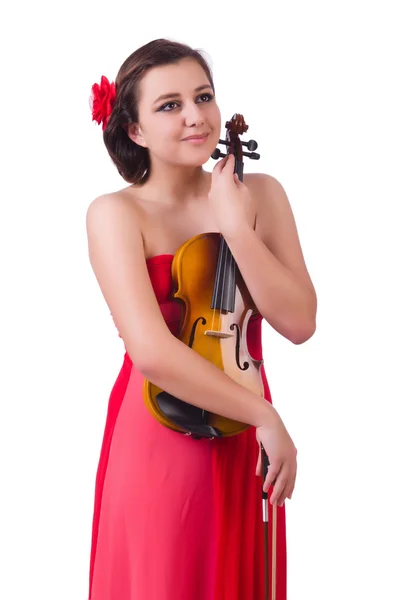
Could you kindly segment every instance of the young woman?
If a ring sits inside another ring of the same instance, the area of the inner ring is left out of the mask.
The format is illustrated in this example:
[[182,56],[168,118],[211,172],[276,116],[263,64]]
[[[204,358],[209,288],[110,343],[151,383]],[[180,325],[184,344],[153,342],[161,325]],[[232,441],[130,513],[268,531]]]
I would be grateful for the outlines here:
[[[181,307],[173,297],[171,270],[173,258],[184,242],[203,232],[218,232],[225,238],[260,313],[250,319],[246,337],[251,357],[261,359],[261,321],[263,317],[282,335],[298,345],[313,336],[316,325],[316,294],[305,265],[292,212],[282,187],[275,178],[261,173],[245,175],[243,184],[233,174],[234,156],[219,160],[211,174],[202,169],[219,142],[222,124],[210,69],[200,53],[180,43],[159,39],[138,49],[122,63],[114,85],[104,77],[92,89],[91,105],[93,118],[103,125],[105,145],[122,178],[131,185],[92,200],[86,215],[90,262],[125,348],[124,362],[111,393],[96,481],[89,586],[89,600],[256,600],[264,598],[264,553],[260,443],[264,446],[271,463],[264,487],[277,511],[277,600],[286,600],[286,567],[285,498],[291,498],[295,483],[297,451],[272,401],[263,365],[260,370],[266,399],[248,390],[177,338]],[[165,427],[151,415],[142,398],[142,387],[145,378],[169,393],[193,405],[250,425],[245,431],[230,437],[196,440]]]

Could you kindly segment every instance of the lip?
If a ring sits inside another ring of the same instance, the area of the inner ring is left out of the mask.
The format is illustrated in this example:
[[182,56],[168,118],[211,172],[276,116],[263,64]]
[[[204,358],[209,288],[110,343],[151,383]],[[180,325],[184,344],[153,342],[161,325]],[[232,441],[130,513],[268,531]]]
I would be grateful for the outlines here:
[[200,141],[205,140],[208,136],[209,135],[207,132],[206,134],[196,135],[189,136],[183,139],[182,141]]

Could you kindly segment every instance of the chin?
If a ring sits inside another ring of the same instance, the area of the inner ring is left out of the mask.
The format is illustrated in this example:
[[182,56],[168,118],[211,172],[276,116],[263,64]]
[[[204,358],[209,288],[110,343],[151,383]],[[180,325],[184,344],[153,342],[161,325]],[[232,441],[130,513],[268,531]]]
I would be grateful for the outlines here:
[[211,156],[210,154],[209,156],[207,152],[205,156],[203,156],[197,157],[197,159],[193,161],[193,160],[186,163],[185,162],[186,166],[195,167],[201,167],[208,162],[211,157]]
[[204,165],[211,157],[213,150],[208,150],[208,148],[204,149],[204,148],[199,149],[195,148],[190,154],[190,156],[186,156],[186,152],[181,158],[180,163],[188,167],[198,167]]

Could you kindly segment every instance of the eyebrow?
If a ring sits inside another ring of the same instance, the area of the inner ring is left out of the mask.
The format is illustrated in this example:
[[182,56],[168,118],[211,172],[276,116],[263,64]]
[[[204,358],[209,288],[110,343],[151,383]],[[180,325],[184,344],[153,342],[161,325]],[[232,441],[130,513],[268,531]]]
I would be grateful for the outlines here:
[[[155,100],[153,104],[155,104],[159,101],[181,96],[181,94],[176,92],[174,93],[169,93],[162,95],[161,95]],[[198,92],[203,90],[206,89],[211,89],[212,91],[212,86],[209,84],[205,84],[195,88],[194,92]]]

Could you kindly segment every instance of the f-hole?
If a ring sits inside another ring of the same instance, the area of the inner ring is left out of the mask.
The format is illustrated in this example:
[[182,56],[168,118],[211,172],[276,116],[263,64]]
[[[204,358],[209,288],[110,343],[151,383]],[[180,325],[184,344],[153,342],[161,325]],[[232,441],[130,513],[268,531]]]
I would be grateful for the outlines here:
[[200,320],[204,326],[206,323],[206,319],[202,317],[198,317],[194,323],[192,328],[189,340],[189,347],[192,348],[194,342],[195,334],[196,329]]
[[246,361],[245,360],[243,367],[241,366],[240,361],[240,331],[239,325],[235,323],[230,326],[230,330],[236,329],[237,336],[236,341],[236,362],[239,368],[244,371],[248,369],[249,365],[250,364]]

